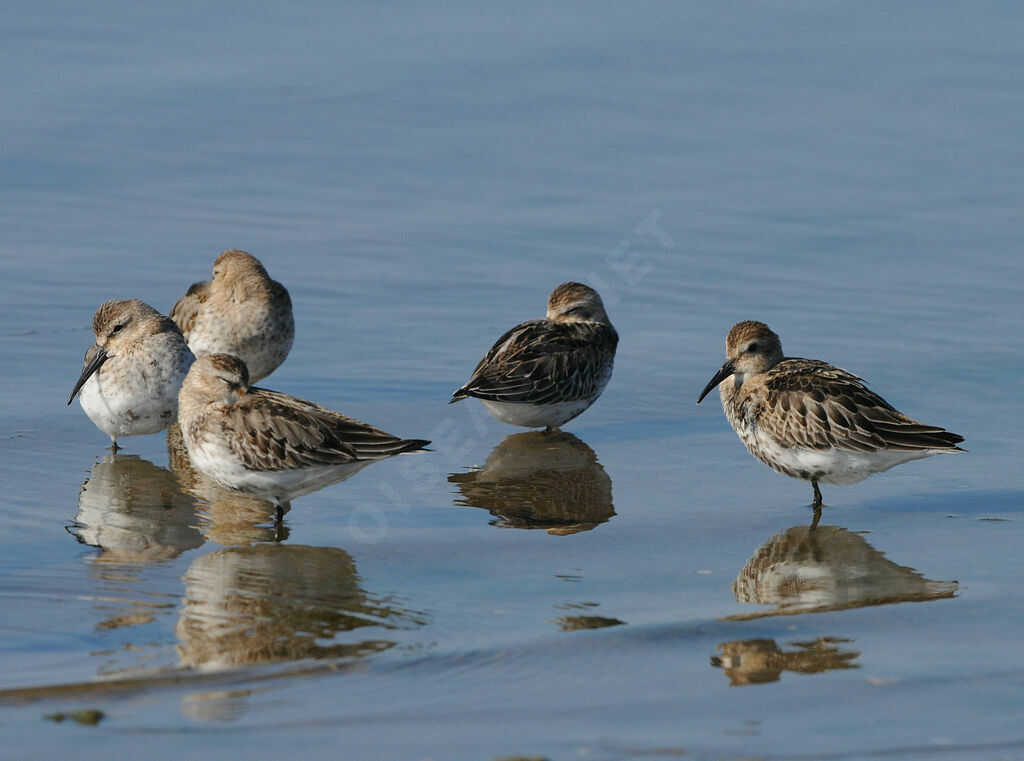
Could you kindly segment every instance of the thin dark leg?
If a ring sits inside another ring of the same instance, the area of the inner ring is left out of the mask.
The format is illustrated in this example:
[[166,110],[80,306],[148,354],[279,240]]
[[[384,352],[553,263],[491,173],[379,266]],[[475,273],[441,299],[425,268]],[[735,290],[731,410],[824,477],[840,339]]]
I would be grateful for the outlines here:
[[117,440],[112,440],[112,444],[110,448],[111,452],[115,454],[121,449],[118,445],[116,441]]
[[279,524],[282,522],[284,514],[283,505],[279,502],[275,504],[275,523]]

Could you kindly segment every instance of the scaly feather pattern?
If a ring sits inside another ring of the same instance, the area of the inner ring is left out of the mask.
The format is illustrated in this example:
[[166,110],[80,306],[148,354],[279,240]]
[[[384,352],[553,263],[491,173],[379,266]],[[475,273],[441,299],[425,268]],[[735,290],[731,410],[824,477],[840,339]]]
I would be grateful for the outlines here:
[[247,393],[237,401],[218,410],[218,424],[224,432],[240,430],[248,432],[247,437],[231,436],[228,440],[232,449],[250,470],[271,471],[347,463],[359,460],[378,459],[422,448],[429,442],[422,440],[404,440],[375,427],[299,398],[251,386]]
[[791,441],[797,446],[820,450],[831,448],[872,453],[884,449],[909,451],[952,448],[964,438],[938,427],[921,424],[898,411],[872,390],[858,376],[820,361],[788,357],[765,373],[758,383],[742,390],[734,403],[741,407],[756,408],[755,424],[777,441]]
[[477,366],[471,378],[453,396],[454,401],[470,396],[497,401],[548,404],[590,398],[603,388],[604,373],[610,373],[618,340],[617,332],[611,326],[597,323],[565,323],[537,320],[521,324],[502,335]]

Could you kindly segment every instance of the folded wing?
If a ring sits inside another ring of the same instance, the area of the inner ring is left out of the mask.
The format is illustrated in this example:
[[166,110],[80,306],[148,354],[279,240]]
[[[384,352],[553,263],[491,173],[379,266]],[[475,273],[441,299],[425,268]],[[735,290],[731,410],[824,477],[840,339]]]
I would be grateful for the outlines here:
[[821,361],[787,358],[770,371],[764,381],[768,393],[766,400],[756,413],[757,425],[778,441],[792,441],[803,447],[819,450],[832,448],[851,451],[873,452],[882,449],[912,451],[931,449],[961,450],[956,446],[964,437],[939,427],[922,424],[902,414],[866,386],[859,377]]
[[527,402],[535,404],[550,404],[588,398],[599,391],[602,375],[598,370],[611,364],[617,342],[617,333],[608,325],[588,323],[556,323],[544,320],[522,323],[501,336],[477,366],[470,380],[453,394],[453,402],[469,396],[500,402]]
[[307,401],[272,391],[251,387],[243,399],[225,408],[224,426],[244,431],[251,435],[231,437],[227,440],[248,469],[268,471],[343,464],[364,460],[376,459],[424,448],[429,442],[422,440],[405,440],[362,422]]

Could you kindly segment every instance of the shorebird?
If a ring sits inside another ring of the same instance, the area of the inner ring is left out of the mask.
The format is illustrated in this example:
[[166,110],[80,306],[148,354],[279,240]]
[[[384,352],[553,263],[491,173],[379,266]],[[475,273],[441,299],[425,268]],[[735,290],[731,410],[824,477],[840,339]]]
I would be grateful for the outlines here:
[[111,437],[113,451],[118,451],[118,437],[156,433],[168,427],[177,418],[178,392],[194,357],[177,326],[169,319],[138,299],[105,302],[95,312],[91,323],[97,341],[85,354],[83,370],[68,399],[68,406],[78,394],[81,406],[95,425]]
[[250,386],[246,366],[241,359],[221,353],[198,358],[186,377],[179,395],[179,421],[185,446],[194,465],[222,485],[273,502],[280,520],[288,500],[346,478],[372,462],[394,455],[423,449],[429,441],[402,439],[311,402],[282,393]]
[[480,399],[491,414],[502,422],[525,427],[544,427],[548,430],[556,429],[585,411],[600,395],[611,377],[618,336],[607,315],[599,294],[586,285],[567,281],[550,293],[546,318],[521,323],[501,336],[478,364],[469,381],[453,393],[450,404],[471,396]]
[[822,503],[819,482],[841,485],[854,483],[908,461],[965,449],[956,446],[964,437],[939,427],[922,424],[897,411],[856,376],[822,361],[784,357],[779,338],[764,322],[746,321],[735,324],[726,338],[726,361],[700,394],[698,403],[718,385],[726,418],[751,454],[780,473],[813,483],[814,528],[820,519]]
[[253,256],[241,250],[227,250],[214,261],[211,280],[195,283],[173,307],[170,316],[181,330],[189,346],[197,357],[215,353],[227,353],[241,358],[248,366],[253,383],[266,377],[283,362],[290,350],[294,337],[294,325],[291,300],[285,287],[270,278],[262,264]]

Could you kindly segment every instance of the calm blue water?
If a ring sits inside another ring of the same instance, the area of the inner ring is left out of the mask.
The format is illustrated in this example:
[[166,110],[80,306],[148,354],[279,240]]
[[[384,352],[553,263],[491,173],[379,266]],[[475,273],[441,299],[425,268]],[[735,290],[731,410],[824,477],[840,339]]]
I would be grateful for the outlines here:
[[[517,753],[572,758],[1014,758],[1023,754],[1024,606],[1019,567],[1024,501],[1021,442],[1024,305],[1024,10],[1015,4],[498,5],[179,4],[167,8],[101,3],[6,3],[0,11],[0,281],[0,470],[4,482],[0,561],[0,735],[11,758],[175,755],[275,759],[300,747],[308,759],[490,759]],[[264,385],[313,399],[402,435],[434,439],[433,453],[383,463],[295,503],[276,538],[261,507],[214,492],[183,470],[161,435],[128,439],[125,458],[109,459],[106,439],[67,398],[89,344],[91,312],[105,299],[139,297],[164,312],[230,246],[250,250],[292,293],[298,332],[290,358]],[[809,486],[769,472],[744,452],[713,398],[696,408],[696,395],[721,364],[728,327],[749,317],[770,323],[791,355],[821,357],[859,374],[908,415],[964,433],[970,454],[911,463],[852,487],[825,489],[827,532],[807,541]],[[577,438],[542,456],[471,403],[445,404],[493,340],[514,323],[541,315],[550,289],[569,278],[597,286],[621,337],[614,379],[598,404],[566,428]],[[47,721],[46,714],[102,709],[98,727]],[[793,589],[794,568],[817,579],[810,592]]]

